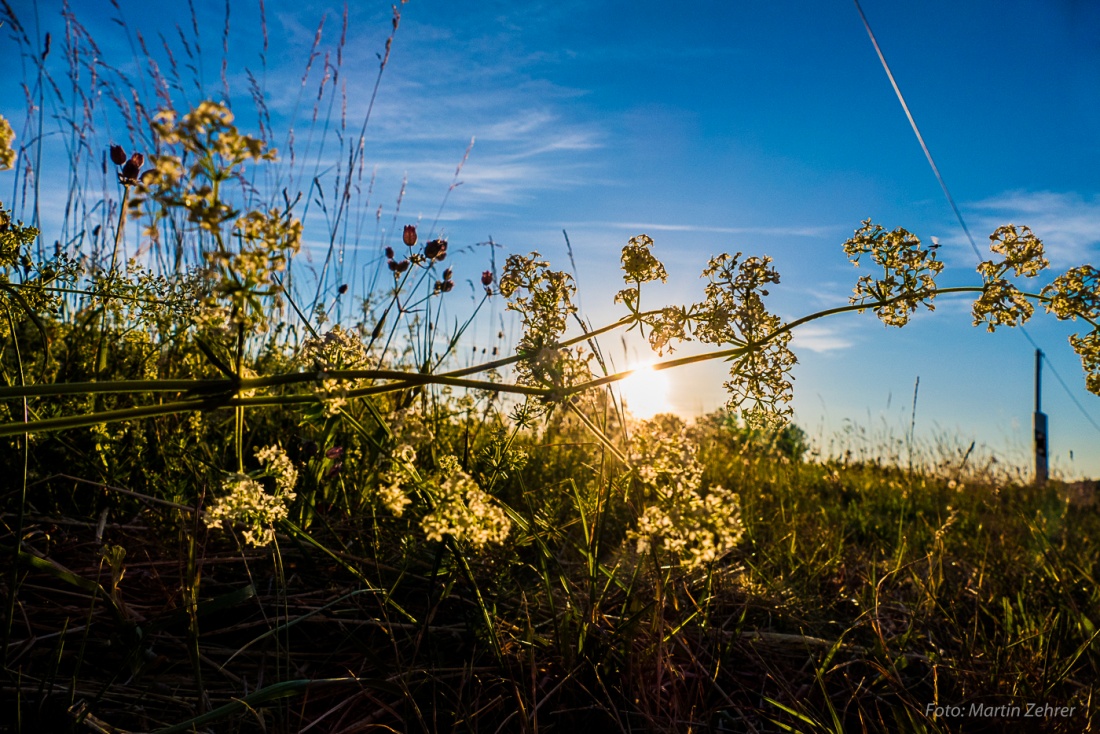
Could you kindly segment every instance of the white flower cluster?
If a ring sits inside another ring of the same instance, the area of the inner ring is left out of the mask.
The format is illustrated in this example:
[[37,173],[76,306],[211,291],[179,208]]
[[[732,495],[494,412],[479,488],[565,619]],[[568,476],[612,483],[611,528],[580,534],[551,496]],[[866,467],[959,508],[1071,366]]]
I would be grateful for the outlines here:
[[253,546],[265,546],[274,540],[274,524],[288,516],[287,505],[297,497],[293,490],[297,482],[298,472],[283,450],[275,445],[257,450],[256,456],[264,467],[259,474],[274,478],[276,487],[275,495],[268,494],[254,476],[239,473],[232,475],[222,483],[222,493],[207,511],[204,520],[208,527],[217,527],[226,522],[243,524],[245,528],[242,534],[246,543]]
[[322,336],[305,340],[298,360],[310,369],[323,371],[360,368],[366,366],[368,359],[366,349],[361,339],[355,334],[337,325]]
[[460,466],[456,456],[447,456],[441,462],[441,479],[435,491],[435,504],[431,512],[421,520],[421,527],[428,539],[438,541],[448,534],[458,540],[465,541],[477,547],[484,546],[487,542],[502,543],[510,532],[511,523],[504,511],[477,484]]
[[695,490],[684,493],[673,501],[647,507],[640,518],[635,532],[638,552],[643,553],[655,545],[679,557],[684,566],[694,567],[716,561],[730,551],[739,541],[743,533],[738,495],[721,487],[713,487],[704,498]]
[[394,450],[392,459],[393,469],[389,472],[382,474],[382,481],[377,490],[377,496],[382,505],[396,516],[400,517],[411,502],[403,487],[403,480],[413,475],[415,471],[414,465],[416,458],[416,453],[412,446],[403,443]]
[[298,473],[291,460],[280,447],[273,445],[256,450],[256,459],[264,466],[265,473],[275,479],[278,492],[285,494],[292,494],[298,478]]
[[326,417],[336,417],[347,406],[348,402],[346,397],[347,393],[347,388],[343,385],[341,381],[333,379],[326,379],[321,382],[320,388],[315,391],[322,400]]
[[697,458],[694,444],[688,437],[682,423],[671,424],[667,418],[645,423],[634,435],[632,456],[639,482],[651,491],[655,501],[643,511],[632,537],[636,540],[638,553],[645,553],[651,548],[658,548],[675,556],[686,566],[693,567],[716,561],[733,549],[743,535],[739,498],[736,493],[718,486],[712,487],[704,497],[700,492],[703,469]]

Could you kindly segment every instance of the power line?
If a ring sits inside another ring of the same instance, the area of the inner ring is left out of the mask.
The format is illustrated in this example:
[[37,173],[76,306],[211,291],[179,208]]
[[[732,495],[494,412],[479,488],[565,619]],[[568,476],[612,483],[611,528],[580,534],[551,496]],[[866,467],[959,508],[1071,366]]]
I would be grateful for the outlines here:
[[1022,325],[1019,327],[1021,332],[1032,346],[1042,354],[1042,358],[1058,382],[1065,391],[1067,395],[1092,426],[1100,433],[1100,426],[1087,411],[1085,407],[1081,404],[1066,383],[1046,354],[1030,335]]
[[[982,256],[968,227],[938,168],[910,110],[872,30],[868,20],[858,0],[853,1],[880,61],[933,172],[956,218],[964,232],[978,260],[982,261]],[[1041,352],[1049,368],[1070,399],[1095,429],[1100,433],[1100,427],[1075,396],[1049,359],[1023,326],[1019,325],[1020,330],[1033,347]]]
[[872,43],[914,132],[942,190],[955,215],[967,237],[973,250],[980,261],[982,257],[981,253],[955,202],[939,170],[910,110],[880,47],[858,0],[853,0]]

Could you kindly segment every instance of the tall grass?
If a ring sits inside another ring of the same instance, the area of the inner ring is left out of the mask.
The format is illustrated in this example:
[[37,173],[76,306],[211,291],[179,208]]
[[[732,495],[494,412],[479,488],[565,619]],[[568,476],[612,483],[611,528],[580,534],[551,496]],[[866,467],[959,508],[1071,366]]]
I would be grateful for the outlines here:
[[[809,456],[804,434],[787,423],[791,331],[818,318],[867,309],[896,327],[940,293],[973,293],[975,321],[995,328],[1025,321],[1036,303],[1096,327],[1096,273],[1078,267],[1038,294],[1013,285],[1043,268],[1042,244],[1027,228],[1001,227],[975,287],[936,288],[939,260],[910,233],[865,223],[843,247],[877,274],[860,278],[852,304],[783,323],[763,302],[780,277],[767,258],[720,255],[710,259],[703,301],[689,305],[642,306],[643,285],[667,277],[652,240],[641,234],[623,247],[625,317],[597,329],[577,316],[572,279],[533,253],[472,264],[430,228],[376,208],[363,142],[400,24],[394,10],[364,120],[349,124],[343,83],[347,11],[335,47],[324,53],[319,24],[278,159],[264,68],[247,74],[250,113],[229,115],[230,4],[214,39],[191,7],[192,27],[159,42],[163,55],[113,7],[133,50],[137,78],[104,63],[95,40],[67,9],[65,39],[41,42],[5,2],[2,19],[25,64],[27,118],[18,124],[13,200],[0,221],[1,442],[5,604],[3,725],[13,731],[776,731],[970,731],[1016,726],[1076,732],[1091,726],[1098,667],[1097,515],[1057,483],[1035,487],[961,446],[921,448],[910,434]],[[712,345],[710,352],[658,362],[661,370],[709,359],[729,360],[732,409],[688,425],[673,415],[637,422],[621,404],[601,339],[637,327],[661,356],[689,339]],[[458,321],[446,310],[460,268],[479,273],[484,292]],[[489,311],[503,299],[522,335],[513,347]],[[319,231],[324,253],[311,273],[298,252]],[[1095,331],[1073,343],[1095,381]],[[1073,708],[1035,720],[1011,712],[1031,704]],[[217,75],[206,77],[203,57],[221,48]],[[500,335],[489,344],[472,342],[472,330]],[[261,2],[262,59],[270,51]]]

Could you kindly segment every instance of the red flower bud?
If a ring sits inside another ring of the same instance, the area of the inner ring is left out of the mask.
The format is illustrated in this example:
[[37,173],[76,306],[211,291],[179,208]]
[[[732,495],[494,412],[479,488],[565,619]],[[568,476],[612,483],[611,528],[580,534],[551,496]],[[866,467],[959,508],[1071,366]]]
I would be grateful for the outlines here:
[[394,256],[394,251],[391,247],[387,246],[384,251],[387,259],[392,260]]
[[397,274],[401,273],[407,270],[409,266],[409,260],[406,259],[401,261],[389,261],[388,265],[390,270]]
[[410,247],[414,246],[417,241],[417,236],[416,227],[413,225],[405,225],[403,232],[403,240],[404,244]]
[[488,270],[483,272],[481,278],[481,282],[483,286],[488,287],[492,285],[494,279],[491,271]]
[[447,241],[442,239],[436,239],[427,243],[424,250],[424,255],[430,260],[442,260],[445,258],[447,249]]
[[118,145],[110,145],[110,157],[112,162],[116,165],[123,165],[127,160],[124,149]]
[[144,158],[143,154],[135,152],[123,166],[120,176],[120,181],[125,185],[131,185],[136,183],[140,172],[141,167],[144,163]]

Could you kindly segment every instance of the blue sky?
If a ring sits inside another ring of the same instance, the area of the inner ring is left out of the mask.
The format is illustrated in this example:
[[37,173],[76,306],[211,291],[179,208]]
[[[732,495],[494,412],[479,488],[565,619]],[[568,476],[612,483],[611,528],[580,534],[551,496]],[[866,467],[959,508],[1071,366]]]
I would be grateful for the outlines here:
[[[703,2],[695,4],[602,2],[457,2],[413,0],[405,5],[364,145],[365,161],[376,174],[369,220],[382,205],[381,226],[388,229],[403,178],[408,182],[397,225],[414,220],[431,225],[472,137],[477,139],[435,227],[467,255],[455,262],[462,278],[484,270],[487,249],[472,246],[491,237],[508,252],[538,250],[560,268],[570,268],[562,229],[572,241],[583,313],[597,325],[616,317],[619,251],[631,235],[647,232],[670,272],[669,284],[646,292],[653,306],[701,299],[699,275],[709,256],[725,250],[771,255],[783,277],[768,304],[787,319],[845,303],[858,275],[840,247],[864,218],[942,241],[943,285],[976,284],[975,258],[924,157],[851,2]],[[1100,7],[1088,2],[1023,0],[903,3],[864,0],[864,10],[957,203],[984,254],[992,229],[1009,222],[1028,225],[1046,242],[1054,271],[1093,260],[1100,245]],[[987,446],[1009,462],[1025,459],[1031,437],[1033,347],[1016,329],[989,334],[970,325],[969,302],[945,298],[903,330],[887,329],[870,314],[817,321],[796,336],[795,420],[826,444],[860,446],[848,421],[865,429],[873,444],[905,435],[918,375],[917,436],[927,442]],[[341,4],[267,0],[268,62],[262,72],[259,3],[232,1],[226,77],[242,128],[252,124],[245,67],[262,80],[279,141],[293,121],[297,146],[318,146],[320,132],[307,133],[327,51],[335,65],[344,11]],[[359,130],[390,24],[390,4],[363,2],[351,6],[337,89],[346,83],[348,128]],[[1047,369],[1044,395],[1055,465],[1070,475],[1100,475],[1100,436]],[[119,0],[130,29],[141,30],[162,70],[169,68],[158,31],[183,64],[177,24],[192,39],[188,8]],[[1079,362],[1065,339],[1075,328],[1039,314],[1028,329],[1081,405],[1100,423],[1100,400],[1086,392]],[[77,0],[71,8],[96,40],[105,62],[141,80],[141,62],[107,4]],[[220,96],[224,3],[196,0],[206,96]],[[723,364],[681,369],[671,397],[689,415],[722,403]],[[46,2],[34,3],[16,0],[11,5],[33,39],[50,30],[56,42],[64,36],[60,2]],[[21,80],[8,76],[0,82],[0,115],[23,120]],[[0,34],[0,63],[21,66],[17,44]],[[321,41],[304,87],[301,81],[322,16]],[[363,264],[380,248],[369,232],[361,241]],[[200,94],[187,82],[179,98],[197,102]],[[335,163],[320,153],[319,174]],[[0,198],[12,191],[0,177]]]

